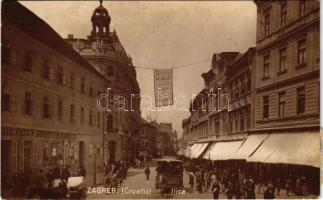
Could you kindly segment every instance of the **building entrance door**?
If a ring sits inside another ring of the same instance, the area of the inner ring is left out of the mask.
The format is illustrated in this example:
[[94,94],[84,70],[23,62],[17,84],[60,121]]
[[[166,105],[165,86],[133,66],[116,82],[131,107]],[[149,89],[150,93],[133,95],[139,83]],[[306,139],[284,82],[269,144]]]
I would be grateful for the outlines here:
[[10,172],[11,154],[12,156],[11,148],[12,142],[9,140],[1,140],[1,177],[4,177],[9,176]]
[[114,141],[110,141],[108,142],[109,156],[109,161],[111,162],[115,162],[116,152],[116,142]]
[[79,160],[80,164],[84,166],[84,142],[82,141],[80,142],[79,143]]
[[25,141],[24,144],[24,168],[27,169],[32,170],[32,165],[33,167],[32,162],[32,141]]

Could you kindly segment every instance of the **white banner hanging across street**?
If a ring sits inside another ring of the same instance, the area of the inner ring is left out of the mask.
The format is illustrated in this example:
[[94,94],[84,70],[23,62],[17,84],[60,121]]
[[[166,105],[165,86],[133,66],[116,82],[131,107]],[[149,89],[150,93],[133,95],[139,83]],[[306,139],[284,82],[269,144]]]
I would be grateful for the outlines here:
[[157,107],[173,105],[173,69],[154,69],[154,82],[155,102],[155,106]]

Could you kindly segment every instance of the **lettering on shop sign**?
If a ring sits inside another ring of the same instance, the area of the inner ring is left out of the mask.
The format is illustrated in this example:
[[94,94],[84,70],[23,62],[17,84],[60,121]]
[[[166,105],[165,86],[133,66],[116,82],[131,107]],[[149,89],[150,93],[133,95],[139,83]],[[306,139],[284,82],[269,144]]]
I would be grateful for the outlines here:
[[76,134],[57,132],[44,131],[27,129],[18,128],[14,128],[2,127],[1,132],[2,132],[2,136],[10,136],[31,137],[53,138],[62,138],[71,139],[76,138]]

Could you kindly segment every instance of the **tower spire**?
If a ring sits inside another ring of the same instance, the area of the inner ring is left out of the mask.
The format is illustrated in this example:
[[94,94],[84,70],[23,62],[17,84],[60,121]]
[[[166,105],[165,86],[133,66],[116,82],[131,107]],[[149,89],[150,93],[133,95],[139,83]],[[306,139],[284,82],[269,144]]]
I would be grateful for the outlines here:
[[91,36],[96,37],[108,37],[110,32],[109,26],[111,21],[111,19],[108,12],[106,8],[104,8],[102,4],[103,2],[103,0],[99,0],[100,4],[94,11],[91,18],[92,25],[92,29]]

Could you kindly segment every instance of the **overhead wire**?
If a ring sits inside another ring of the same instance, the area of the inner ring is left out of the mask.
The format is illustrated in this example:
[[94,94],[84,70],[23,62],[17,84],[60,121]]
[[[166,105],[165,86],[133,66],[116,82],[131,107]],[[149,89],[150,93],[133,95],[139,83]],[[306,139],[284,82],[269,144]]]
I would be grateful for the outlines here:
[[192,63],[181,65],[168,68],[161,68],[151,67],[147,67],[135,66],[135,68],[142,69],[152,70],[157,69],[172,69],[174,70],[188,67],[199,64],[210,61],[212,59],[205,59],[207,60],[203,60]]

